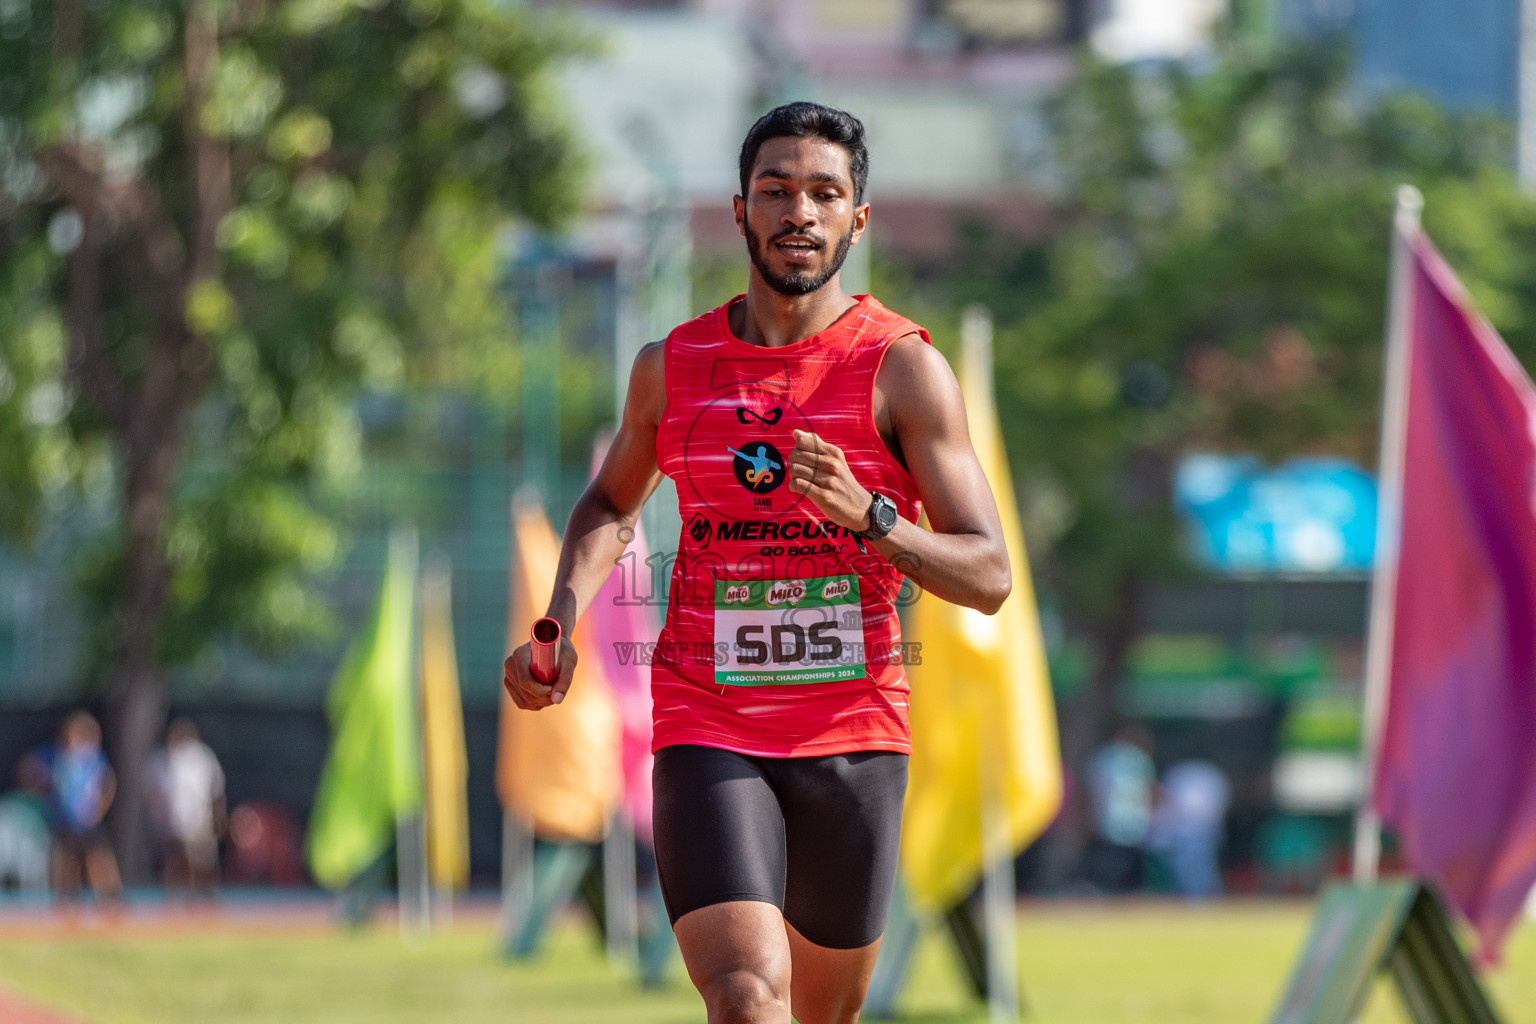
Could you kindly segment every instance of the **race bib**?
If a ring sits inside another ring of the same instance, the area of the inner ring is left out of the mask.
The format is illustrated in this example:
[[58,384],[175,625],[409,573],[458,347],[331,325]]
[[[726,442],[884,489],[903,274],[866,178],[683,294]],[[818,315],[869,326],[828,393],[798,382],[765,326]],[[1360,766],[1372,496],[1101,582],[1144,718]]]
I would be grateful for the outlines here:
[[863,626],[858,577],[854,574],[798,580],[764,581],[715,581],[715,650],[727,652],[724,663],[716,666],[716,684],[740,686],[801,684],[860,679],[866,675]]

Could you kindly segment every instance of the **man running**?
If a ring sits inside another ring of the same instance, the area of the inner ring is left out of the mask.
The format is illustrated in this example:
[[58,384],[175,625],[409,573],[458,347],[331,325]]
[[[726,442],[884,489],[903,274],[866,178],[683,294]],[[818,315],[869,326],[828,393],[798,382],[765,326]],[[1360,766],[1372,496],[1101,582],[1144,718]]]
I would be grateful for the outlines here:
[[[621,555],[643,505],[665,473],[676,481],[684,529],[671,579],[667,616],[653,664],[656,854],[666,902],[689,975],[706,1002],[710,1024],[843,1024],[857,1020],[874,962],[894,881],[909,740],[905,657],[894,603],[906,575],[935,597],[994,613],[1011,590],[1011,573],[993,497],[971,445],[956,377],[925,331],[869,297],[844,293],[838,270],[869,221],[863,124],[846,112],[795,102],[769,112],[751,128],[742,146],[735,216],[751,261],[748,292],[641,350],[631,373],[622,423],[600,471],[577,503],[567,528],[548,612],[569,632]],[[506,659],[505,684],[519,708],[558,705],[572,683],[577,655],[565,641],[559,680],[547,686],[531,678],[526,644]],[[788,466],[788,476],[756,472],[771,461]],[[916,525],[925,507],[932,532]]]

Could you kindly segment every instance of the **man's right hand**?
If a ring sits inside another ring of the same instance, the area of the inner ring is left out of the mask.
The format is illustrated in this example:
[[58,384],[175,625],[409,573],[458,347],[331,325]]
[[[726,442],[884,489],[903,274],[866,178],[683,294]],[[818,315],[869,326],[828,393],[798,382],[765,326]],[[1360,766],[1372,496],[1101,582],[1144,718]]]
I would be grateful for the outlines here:
[[559,659],[559,677],[550,685],[533,678],[530,667],[531,643],[525,643],[514,650],[504,663],[504,686],[517,707],[526,710],[538,710],[562,701],[570,687],[577,661],[576,651],[566,635],[561,635]]

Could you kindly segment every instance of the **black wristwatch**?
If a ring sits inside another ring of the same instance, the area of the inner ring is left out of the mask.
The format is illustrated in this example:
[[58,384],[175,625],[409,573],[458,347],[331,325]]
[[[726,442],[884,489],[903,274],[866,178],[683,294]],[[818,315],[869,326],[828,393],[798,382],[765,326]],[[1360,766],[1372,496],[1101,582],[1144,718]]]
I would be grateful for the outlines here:
[[885,537],[892,531],[898,521],[898,511],[891,499],[878,492],[871,492],[872,498],[868,511],[870,522],[869,528],[855,534],[862,539],[877,540]]

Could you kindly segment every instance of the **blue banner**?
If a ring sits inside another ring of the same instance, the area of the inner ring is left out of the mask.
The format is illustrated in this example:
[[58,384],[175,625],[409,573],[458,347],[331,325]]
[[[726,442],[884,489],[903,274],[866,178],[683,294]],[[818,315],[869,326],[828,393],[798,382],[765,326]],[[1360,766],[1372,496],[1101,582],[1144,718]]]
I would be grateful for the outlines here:
[[1338,458],[1298,458],[1276,467],[1266,466],[1257,456],[1196,453],[1181,459],[1175,474],[1175,504],[1187,522],[1193,554],[1203,563],[1219,570],[1329,573],[1366,571],[1371,567],[1374,549],[1377,502],[1375,479],[1353,464]]

